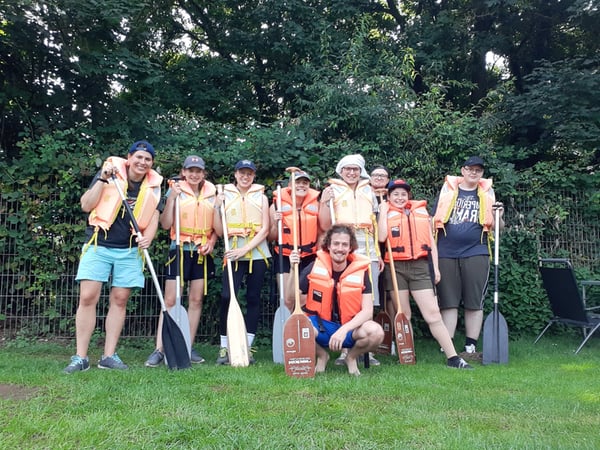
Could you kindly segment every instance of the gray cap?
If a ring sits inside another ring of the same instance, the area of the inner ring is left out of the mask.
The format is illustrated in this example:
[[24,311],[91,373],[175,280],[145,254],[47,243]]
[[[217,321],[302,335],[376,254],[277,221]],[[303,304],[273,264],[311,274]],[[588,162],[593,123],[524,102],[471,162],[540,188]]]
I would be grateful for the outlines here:
[[185,160],[183,166],[184,169],[188,169],[194,167],[199,168],[203,170],[205,169],[205,164],[204,160],[200,157],[195,155],[189,155]]
[[302,171],[297,171],[299,172],[295,172],[295,179],[297,180],[303,178],[307,179],[309,182],[311,179],[311,178],[306,172]]

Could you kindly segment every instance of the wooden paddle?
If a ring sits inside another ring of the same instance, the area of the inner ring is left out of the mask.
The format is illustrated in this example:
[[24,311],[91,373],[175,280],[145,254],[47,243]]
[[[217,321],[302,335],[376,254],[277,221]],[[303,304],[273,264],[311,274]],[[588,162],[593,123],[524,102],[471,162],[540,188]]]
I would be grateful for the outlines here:
[[383,308],[375,317],[374,321],[380,324],[384,332],[384,338],[382,342],[378,347],[377,352],[379,354],[384,354],[388,355],[392,353],[393,331],[392,322],[391,318],[387,312],[386,307],[386,295],[384,292],[383,304]]
[[[279,285],[279,305],[275,313],[273,325],[272,348],[273,358],[273,362],[279,364],[284,364],[283,335],[283,331],[284,325],[290,315],[290,311],[285,304],[284,285],[283,262],[283,229],[282,218],[278,222],[278,247],[279,269],[278,277]],[[282,210],[281,199],[281,180],[276,180],[277,190],[277,210],[280,214]]]
[[[295,303],[295,308],[292,314],[285,323],[283,332],[284,342],[284,363],[286,374],[293,377],[302,378],[314,377],[315,373],[316,355],[316,344],[314,327],[311,321],[303,312],[300,305],[299,276],[299,271],[298,264],[293,264],[293,268]],[[298,249],[298,239],[297,230],[298,215],[296,201],[295,178],[295,173],[300,170],[295,167],[290,167],[285,170],[290,172],[290,179],[292,203],[292,219],[293,247],[296,253]]]
[[[228,354],[231,367],[245,367],[249,366],[249,353],[247,332],[244,317],[238,302],[234,288],[233,277],[233,272],[230,259],[226,259],[226,265],[229,285],[230,297],[230,301],[228,309],[227,320]],[[221,207],[221,215],[225,252],[229,251],[229,246],[225,207],[225,201]],[[217,187],[219,195],[223,193],[223,186],[219,184]]]
[[390,240],[386,238],[387,250],[389,254],[389,264],[394,292],[393,293],[397,309],[397,313],[394,320],[395,337],[398,356],[400,364],[416,364],[412,331],[410,323],[403,312],[400,304],[398,286],[394,263],[393,254]]
[[[377,352],[379,354],[392,354],[392,343],[394,339],[392,321],[390,316],[387,311],[387,303],[386,292],[383,292],[383,297],[381,300],[383,303],[383,307],[375,317],[374,321],[380,324],[384,332],[384,338],[382,342],[378,347]],[[379,195],[380,203],[383,202],[383,195]]]
[[491,363],[504,364],[508,363],[508,329],[506,320],[499,311],[498,307],[499,259],[499,239],[500,209],[503,204],[494,204],[495,218],[495,222],[494,231],[495,235],[494,244],[494,307],[493,312],[489,314],[484,323],[483,332],[483,355],[482,364],[486,365]]
[[[161,333],[165,358],[168,362],[169,369],[183,369],[191,367],[190,355],[188,345],[181,330],[176,322],[167,310],[161,287],[149,254],[148,249],[143,249],[146,264],[151,274],[155,289],[160,302],[163,313],[163,319]],[[138,237],[142,237],[141,231],[125,195],[115,175],[113,173],[112,180],[118,192],[124,206],[130,218],[131,223]]]

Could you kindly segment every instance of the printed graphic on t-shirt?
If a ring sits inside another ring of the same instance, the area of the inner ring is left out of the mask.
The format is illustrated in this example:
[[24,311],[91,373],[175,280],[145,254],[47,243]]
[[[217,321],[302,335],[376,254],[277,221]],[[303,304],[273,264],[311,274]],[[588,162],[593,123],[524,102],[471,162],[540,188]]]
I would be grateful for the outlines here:
[[438,234],[438,258],[463,258],[478,255],[488,255],[487,239],[479,222],[479,200],[476,190],[470,191],[465,191],[459,188],[459,193],[453,210],[448,222],[445,226],[444,231]]
[[479,211],[479,201],[477,195],[467,195],[458,197],[453,211],[451,216],[449,219],[449,224],[455,225],[467,222],[474,223],[478,223]]

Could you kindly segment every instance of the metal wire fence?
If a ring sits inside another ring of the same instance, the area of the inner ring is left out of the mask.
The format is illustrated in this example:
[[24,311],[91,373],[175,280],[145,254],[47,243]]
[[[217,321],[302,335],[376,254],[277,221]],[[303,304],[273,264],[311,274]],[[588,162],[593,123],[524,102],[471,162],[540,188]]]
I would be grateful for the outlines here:
[[[75,325],[74,318],[78,303],[79,291],[75,278],[83,236],[84,216],[71,219],[72,223],[65,223],[65,229],[70,231],[63,235],[50,234],[49,239],[40,239],[41,232],[30,236],[37,241],[35,254],[24,258],[22,252],[25,247],[19,243],[22,233],[17,229],[23,225],[17,218],[25,213],[21,210],[26,194],[14,197],[0,196],[0,237],[3,241],[0,247],[0,334],[5,339],[21,335],[69,339],[74,338]],[[155,337],[160,305],[152,279],[147,275],[145,288],[132,291],[122,337]],[[208,293],[204,300],[202,317],[197,336],[197,340],[213,342],[218,338],[218,324],[222,269],[221,248],[217,248],[215,262],[217,268],[215,277],[208,282]],[[262,310],[259,327],[259,335],[269,336],[277,303],[277,288],[272,265],[263,285]],[[161,229],[150,252],[160,284],[164,286],[164,263],[167,259],[168,233]],[[105,284],[97,310],[97,330],[103,330],[108,306],[108,288]],[[55,270],[41,270],[37,267],[42,256],[47,263],[48,258]],[[70,255],[65,256],[65,246],[73,249]],[[239,300],[244,307],[243,292]],[[74,228],[82,231],[73,235]]]
[[[19,218],[28,213],[22,209],[27,194],[0,197],[0,322],[0,336],[11,338],[20,334],[27,336],[43,336],[61,339],[74,338],[74,317],[78,302],[78,286],[75,277],[85,218],[82,216],[66,219],[55,213],[55,222],[67,221],[59,232],[47,232],[36,228],[30,230],[31,239],[36,239],[35,251],[23,258],[23,247],[19,241],[23,236],[18,229],[24,225]],[[536,235],[540,254],[572,258],[575,266],[593,273],[600,273],[600,224],[586,212],[587,205],[580,200],[585,197],[577,192],[561,192],[553,194],[566,211],[559,215],[537,210],[532,204],[507,202],[505,216],[507,225],[515,232],[531,233],[533,216],[545,222],[544,232]],[[129,305],[123,336],[154,338],[160,306],[152,280],[148,277],[145,288],[133,293]],[[218,323],[221,286],[221,260],[218,255],[215,260],[217,271],[215,279],[210,280],[197,339],[201,341],[216,342],[218,338]],[[271,269],[264,284],[261,316],[258,337],[269,338],[274,314],[278,304],[276,275]],[[166,259],[168,238],[167,233],[161,230],[151,251],[161,286],[163,282],[163,270]],[[103,329],[107,309],[108,291],[106,286],[97,309],[98,331]],[[218,248],[217,255],[223,254]],[[65,247],[73,250],[65,252]]]

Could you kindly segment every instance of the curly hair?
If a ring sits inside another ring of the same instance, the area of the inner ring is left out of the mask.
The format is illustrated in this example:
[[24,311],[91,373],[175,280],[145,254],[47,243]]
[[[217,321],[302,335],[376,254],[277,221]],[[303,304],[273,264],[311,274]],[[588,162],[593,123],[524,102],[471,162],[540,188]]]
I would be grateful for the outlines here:
[[335,233],[339,233],[346,234],[350,236],[350,245],[351,249],[350,254],[358,248],[358,244],[354,230],[353,225],[343,224],[334,224],[326,233],[323,239],[322,246],[321,246],[324,251],[328,251],[331,243],[332,235]]

